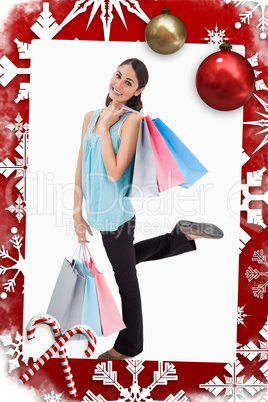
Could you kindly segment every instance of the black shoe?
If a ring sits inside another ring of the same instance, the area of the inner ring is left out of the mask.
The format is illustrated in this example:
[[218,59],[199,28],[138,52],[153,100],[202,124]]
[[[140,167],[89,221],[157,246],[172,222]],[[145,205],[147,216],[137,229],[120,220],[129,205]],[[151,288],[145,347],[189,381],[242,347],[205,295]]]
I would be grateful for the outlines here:
[[108,351],[107,351],[103,353],[99,356],[98,355],[98,359],[116,360],[123,360],[128,359],[128,357],[122,354],[121,355],[117,357],[113,356],[110,355]]
[[186,220],[180,220],[178,224],[179,227],[182,233],[186,235],[191,235],[198,236],[211,239],[219,239],[223,237],[224,235],[223,231],[220,228],[213,224],[209,223],[201,223],[193,222]]

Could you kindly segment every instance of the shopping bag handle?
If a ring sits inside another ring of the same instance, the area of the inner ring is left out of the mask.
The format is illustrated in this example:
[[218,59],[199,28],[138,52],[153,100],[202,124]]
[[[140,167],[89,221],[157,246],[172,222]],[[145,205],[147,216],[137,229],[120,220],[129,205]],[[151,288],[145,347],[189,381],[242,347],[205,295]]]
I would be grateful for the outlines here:
[[[82,260],[81,255],[81,245],[82,244],[78,243],[72,256],[70,261],[69,262],[69,263],[73,270],[74,270],[75,266],[75,260],[74,258],[76,254],[78,254],[76,259],[79,263],[83,262],[80,260]],[[83,272],[83,264],[81,264],[81,268]],[[78,253],[77,251],[78,248]]]
[[89,249],[87,245],[82,240],[81,244],[82,250],[83,248],[84,259],[87,260],[87,257],[88,255],[93,263],[94,268],[96,272],[99,272],[97,268],[96,264]]
[[[79,248],[79,242],[78,245],[77,245],[73,254],[70,261],[70,263],[71,265],[74,260],[74,257],[77,252],[78,246]],[[80,257],[80,248],[79,250],[79,259]]]
[[146,115],[140,112],[138,112],[138,111],[131,108],[127,106],[123,105],[119,108],[126,110],[127,111],[129,111],[134,112],[139,114],[143,116],[144,118]]

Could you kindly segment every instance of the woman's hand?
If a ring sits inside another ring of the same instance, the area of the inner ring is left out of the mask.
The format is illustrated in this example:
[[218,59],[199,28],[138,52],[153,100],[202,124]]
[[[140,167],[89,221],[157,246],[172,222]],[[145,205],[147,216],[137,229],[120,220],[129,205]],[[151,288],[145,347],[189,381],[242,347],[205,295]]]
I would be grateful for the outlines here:
[[122,115],[126,112],[125,111],[124,109],[118,109],[120,110],[115,109],[113,105],[112,105],[111,109],[106,115],[100,122],[99,128],[100,134],[104,131],[109,131],[110,127],[118,121],[121,115]]
[[87,240],[86,236],[86,232],[87,230],[90,235],[94,235],[93,234],[90,227],[86,221],[82,218],[74,218],[74,224],[75,232],[78,238],[78,242],[81,243],[82,241],[86,243],[87,243],[91,242]]

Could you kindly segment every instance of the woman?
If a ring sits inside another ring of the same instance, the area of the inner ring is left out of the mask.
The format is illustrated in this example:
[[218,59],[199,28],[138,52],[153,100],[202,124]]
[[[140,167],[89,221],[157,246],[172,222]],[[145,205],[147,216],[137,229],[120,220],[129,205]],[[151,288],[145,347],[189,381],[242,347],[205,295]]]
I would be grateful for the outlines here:
[[[148,81],[148,71],[143,62],[135,58],[127,60],[120,64],[109,84],[109,91],[106,101],[106,108],[85,114],[75,179],[74,206],[73,218],[78,241],[88,242],[86,232],[92,235],[91,226],[96,228],[101,232],[103,244],[114,271],[115,277],[121,297],[123,318],[126,328],[119,332],[113,348],[98,357],[102,359],[124,359],[128,357],[133,357],[142,352],[143,346],[143,330],[141,301],[136,269],[136,263],[170,257],[196,249],[194,239],[204,237],[217,239],[223,237],[223,232],[213,224],[200,224],[188,221],[179,221],[171,232],[134,244],[135,211],[129,198],[125,196],[129,188],[139,130],[141,115],[134,112],[125,112],[120,106],[125,105],[137,111],[142,109],[141,95]],[[84,195],[86,201],[87,221],[82,217],[82,201]]]

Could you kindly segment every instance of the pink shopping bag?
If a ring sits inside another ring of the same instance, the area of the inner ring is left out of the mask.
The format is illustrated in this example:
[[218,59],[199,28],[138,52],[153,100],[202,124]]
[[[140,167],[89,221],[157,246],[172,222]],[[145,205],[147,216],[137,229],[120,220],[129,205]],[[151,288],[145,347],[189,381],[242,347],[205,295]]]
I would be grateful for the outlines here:
[[100,317],[103,336],[108,336],[125,328],[126,328],[111,292],[102,273],[98,270],[88,247],[84,243],[86,251],[90,257],[90,259],[86,258],[85,264],[88,269],[90,273],[94,278],[96,287],[99,306]]
[[150,117],[146,115],[145,119],[148,127],[149,135],[153,153],[155,165],[156,174],[158,185],[159,192],[163,191],[181,184],[185,182],[185,180],[182,174],[179,170],[177,165],[163,138],[157,129]]

